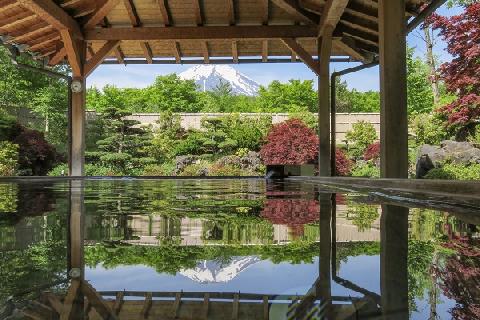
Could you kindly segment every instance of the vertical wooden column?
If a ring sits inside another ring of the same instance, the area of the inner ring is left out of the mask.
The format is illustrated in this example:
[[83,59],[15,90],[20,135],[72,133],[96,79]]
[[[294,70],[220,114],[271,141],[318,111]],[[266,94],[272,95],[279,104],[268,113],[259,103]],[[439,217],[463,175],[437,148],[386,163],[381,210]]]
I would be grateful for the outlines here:
[[[320,228],[320,246],[319,269],[319,280],[317,283],[317,297],[320,298],[321,302],[325,307],[325,314],[330,314],[332,302],[331,297],[331,282],[332,244],[332,205],[332,194],[320,193],[319,199],[320,205],[320,218],[319,222]],[[335,235],[333,235],[333,239],[335,239]]]
[[408,178],[408,132],[407,109],[406,41],[405,0],[379,0],[379,23],[380,65],[381,111],[381,178]]
[[331,172],[330,157],[331,159],[330,144],[330,68],[329,68],[332,45],[332,40],[333,28],[329,26],[326,26],[318,42],[319,46],[319,55],[320,71],[318,88],[319,110],[318,114],[319,134],[319,175],[324,177],[327,176],[331,176]]
[[381,282],[381,304],[382,314],[384,319],[408,319],[409,312],[408,297],[408,219],[409,208],[388,205],[382,205],[381,228],[380,276]]

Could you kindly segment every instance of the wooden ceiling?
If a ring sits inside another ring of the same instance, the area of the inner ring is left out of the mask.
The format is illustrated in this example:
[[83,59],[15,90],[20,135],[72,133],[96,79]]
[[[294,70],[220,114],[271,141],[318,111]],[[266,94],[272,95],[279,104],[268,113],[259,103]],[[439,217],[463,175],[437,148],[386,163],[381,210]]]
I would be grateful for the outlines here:
[[[72,46],[65,34],[87,42],[87,60],[103,50],[105,54],[95,64],[102,63],[104,57],[108,63],[214,63],[227,62],[236,63],[248,60],[261,62],[280,61],[296,61],[300,58],[311,67],[318,50],[317,40],[325,25],[335,26],[332,56],[345,56],[357,61],[370,62],[378,53],[378,0],[76,0],[0,0],[0,34],[4,42],[15,44],[39,59],[48,59],[50,66],[64,61],[68,48]],[[422,5],[430,1],[416,0],[407,0],[406,19],[418,14]]]

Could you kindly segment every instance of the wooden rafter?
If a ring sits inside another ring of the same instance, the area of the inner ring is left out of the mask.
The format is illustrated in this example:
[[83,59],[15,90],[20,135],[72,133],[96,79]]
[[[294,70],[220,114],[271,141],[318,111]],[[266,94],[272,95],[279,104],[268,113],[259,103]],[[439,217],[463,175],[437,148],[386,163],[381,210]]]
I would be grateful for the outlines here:
[[97,9],[86,21],[83,28],[88,29],[93,28],[98,24],[104,20],[104,19],[111,10],[116,6],[117,6],[120,0],[101,0],[103,1],[98,1],[97,5]]
[[72,37],[78,39],[82,39],[82,33],[80,28],[77,22],[53,1],[31,0],[18,0],[19,4],[31,11],[37,15],[43,20],[55,27],[58,30],[68,30]]
[[124,0],[123,2],[128,14],[130,20],[133,27],[137,27],[141,26],[141,22],[134,4],[132,0]]
[[374,22],[378,22],[378,8],[372,7],[373,6],[368,6],[360,2],[352,1],[351,1],[345,11],[358,16],[362,18],[367,19]]
[[172,44],[173,49],[173,53],[175,57],[176,63],[180,64],[181,62],[181,56],[182,58],[181,50],[179,42],[175,41],[173,41],[173,46]]
[[148,42],[141,42],[140,44],[144,53],[144,55],[146,59],[148,64],[152,64],[153,62],[153,53],[151,48]]
[[374,35],[374,34],[357,29],[355,29],[348,25],[342,23],[342,24],[338,26],[338,31],[343,34],[347,34],[359,40],[364,42],[378,47],[379,39],[378,35]]
[[270,16],[269,13],[270,8],[269,4],[269,0],[262,0],[263,10],[263,17],[262,19],[263,25],[268,25],[269,23]]
[[232,54],[234,64],[239,62],[238,47],[237,42],[238,41],[234,40],[232,42]]
[[319,34],[320,38],[322,36],[327,26],[331,27],[331,28],[335,29],[348,4],[349,0],[326,0],[322,13],[319,25]]
[[274,3],[288,13],[303,22],[309,24],[318,24],[318,17],[314,14],[307,11],[300,6],[297,0],[272,0],[273,4]]
[[114,53],[118,62],[118,63],[126,65],[125,62],[125,57],[123,52],[120,47],[121,46],[117,46],[114,50]]
[[340,22],[349,26],[355,29],[357,29],[377,35],[378,35],[378,23],[372,22],[373,21],[363,19],[356,16],[348,12],[344,12],[344,13],[341,18]]
[[32,51],[36,51],[41,48],[45,47],[53,42],[58,42],[56,41],[61,40],[61,36],[57,33],[52,33],[54,34],[49,34],[40,38],[37,39],[36,43],[30,46],[29,45],[29,50]]
[[203,42],[203,48],[204,62],[205,64],[209,64],[210,62],[210,56],[208,42],[204,41],[206,42]]
[[124,301],[124,292],[121,292],[121,291],[117,293],[115,303],[113,308],[113,312],[117,315],[119,314]]
[[94,55],[86,64],[85,67],[85,76],[87,76],[92,73],[95,69],[95,68],[99,66],[110,52],[118,47],[120,43],[120,41],[108,41],[108,42],[104,44],[102,48],[97,52]]
[[52,56],[49,61],[49,65],[56,65],[65,58],[66,54],[66,49],[63,47]]
[[0,3],[0,13],[2,13],[15,7],[19,5],[19,3],[17,1],[13,0],[8,0]]
[[107,319],[116,320],[117,318],[113,311],[111,310],[110,306],[106,303],[95,289],[86,281],[81,281],[81,289],[85,296],[92,305],[96,312],[100,315],[101,319]]
[[270,39],[293,38],[308,38],[317,37],[317,28],[310,26],[293,26],[235,26],[225,27],[219,26],[197,27],[174,27],[166,28],[162,27],[134,28],[107,28],[92,30],[85,30],[85,39],[90,41],[125,40],[150,41],[155,40],[202,40],[225,39]]
[[66,55],[73,72],[74,76],[83,76],[83,59],[81,49],[72,34],[70,30],[64,30],[66,29],[60,31],[64,46],[66,50]]
[[173,23],[169,8],[167,0],[156,0],[158,6],[161,14],[162,16],[163,22],[165,26],[171,26]]
[[149,315],[151,307],[152,307],[152,293],[150,292],[148,293],[146,293],[143,307],[142,308],[141,315],[143,319],[147,319]]
[[268,62],[268,51],[269,51],[268,47],[269,43],[268,40],[263,40],[262,43],[262,62]]
[[202,26],[204,23],[203,10],[201,5],[200,0],[193,0],[194,9],[195,11],[195,15],[196,25],[198,26]]
[[7,30],[12,29],[20,24],[27,22],[34,19],[37,19],[38,16],[36,14],[29,11],[24,11],[17,14],[6,19],[2,20],[2,23],[0,27],[0,30]]
[[297,60],[297,56],[296,54],[292,49],[291,54],[291,62],[296,62]]
[[46,32],[50,31],[54,28],[50,25],[46,25],[42,22],[43,23],[36,24],[31,28],[30,28],[25,32],[19,35],[13,37],[13,40],[18,43],[21,43],[27,39],[30,38],[43,34]]
[[236,24],[236,18],[235,1],[233,0],[227,0],[228,19],[228,23],[232,26]]
[[348,37],[347,39],[343,39],[335,41],[336,46],[343,52],[354,59],[362,62],[366,62],[366,56],[365,58],[359,50],[359,49],[354,46],[350,41],[347,41]]
[[281,40],[283,41],[283,43],[299,57],[312,71],[318,75],[320,74],[319,65],[313,58],[295,39],[289,38],[285,38]]

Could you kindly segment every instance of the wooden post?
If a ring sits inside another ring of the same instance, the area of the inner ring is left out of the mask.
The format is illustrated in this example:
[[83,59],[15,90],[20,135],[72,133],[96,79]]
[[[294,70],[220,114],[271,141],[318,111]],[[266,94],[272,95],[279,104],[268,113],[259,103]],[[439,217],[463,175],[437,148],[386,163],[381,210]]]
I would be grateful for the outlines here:
[[381,178],[408,178],[408,132],[407,109],[406,41],[405,0],[379,0],[379,24],[380,66],[381,110]]
[[381,304],[382,314],[384,319],[408,319],[409,312],[408,297],[408,274],[407,269],[408,265],[407,261],[408,255],[408,217],[409,209],[390,205],[382,205],[381,228],[380,227],[381,236],[380,270],[381,288]]
[[320,71],[318,88],[319,110],[318,114],[319,134],[319,175],[324,177],[331,176],[331,172],[330,157],[331,159],[330,144],[330,72],[329,67],[332,44],[332,38],[333,28],[327,25],[324,29],[322,36],[318,41],[319,49]]
[[332,256],[331,252],[332,246],[332,194],[320,193],[319,197],[320,205],[320,218],[319,222],[320,228],[320,245],[319,268],[319,281],[317,282],[316,295],[325,306],[325,314],[328,315],[331,310],[331,262]]
[[71,147],[69,174],[71,176],[84,176],[84,164],[85,160],[84,156],[85,152],[85,120],[86,84],[86,77],[73,77],[73,84],[80,83],[82,88],[81,92],[72,92],[72,102],[70,116],[70,135]]

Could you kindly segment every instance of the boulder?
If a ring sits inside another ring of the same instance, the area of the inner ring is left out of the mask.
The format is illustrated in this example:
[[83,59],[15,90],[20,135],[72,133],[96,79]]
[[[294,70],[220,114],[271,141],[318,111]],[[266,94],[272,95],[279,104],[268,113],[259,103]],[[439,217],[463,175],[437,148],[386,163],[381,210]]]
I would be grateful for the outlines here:
[[188,155],[184,156],[177,156],[176,159],[176,164],[175,175],[177,175],[182,172],[185,168],[186,167],[190,165],[198,162],[198,157],[196,156],[191,155]]
[[477,148],[472,144],[468,142],[459,142],[448,140],[444,140],[441,144],[442,149],[445,150],[446,156],[447,154],[447,159],[453,163],[458,164],[463,164],[480,163],[480,149]]

